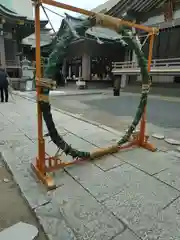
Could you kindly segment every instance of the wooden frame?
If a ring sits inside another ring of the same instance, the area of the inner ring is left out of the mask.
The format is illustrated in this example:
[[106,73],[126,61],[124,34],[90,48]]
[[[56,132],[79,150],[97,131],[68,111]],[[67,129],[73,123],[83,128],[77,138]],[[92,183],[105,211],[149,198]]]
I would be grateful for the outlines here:
[[[42,113],[40,107],[39,101],[48,101],[48,97],[44,98],[40,91],[42,86],[41,71],[40,41],[40,7],[42,3],[68,10],[89,16],[95,17],[96,23],[115,30],[119,29],[120,25],[124,25],[138,29],[143,30],[149,33],[150,39],[149,49],[148,66],[148,71],[150,71],[151,66],[153,46],[155,34],[158,32],[158,29],[149,27],[126,21],[106,15],[94,13],[90,11],[54,1],[52,0],[32,0],[34,4],[35,8],[35,22],[36,44],[36,81],[40,83],[37,86],[37,100],[38,122],[38,156],[35,163],[32,164],[34,170],[39,179],[46,185],[49,190],[56,187],[53,179],[46,173],[52,172],[56,170],[76,163],[80,161],[80,159],[76,159],[69,163],[68,164],[61,161],[57,156],[57,154],[53,157],[49,156],[45,151],[45,141],[43,136],[43,132]],[[145,135],[146,127],[146,108],[142,117],[140,128],[140,132],[133,136],[133,140],[125,146],[112,146],[104,149],[100,149],[90,155],[95,158],[116,152],[120,149],[126,149],[133,146],[137,146],[142,147],[151,151],[157,150],[147,141],[149,137]]]

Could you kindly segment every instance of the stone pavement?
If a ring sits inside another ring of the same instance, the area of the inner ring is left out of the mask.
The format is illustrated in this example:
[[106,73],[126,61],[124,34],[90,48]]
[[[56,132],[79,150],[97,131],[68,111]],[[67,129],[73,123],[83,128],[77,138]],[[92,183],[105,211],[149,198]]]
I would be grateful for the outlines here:
[[[175,151],[158,151],[154,154],[143,149],[135,149],[121,152],[114,155],[107,156],[99,160],[85,163],[67,168],[59,171],[54,174],[55,181],[59,187],[53,191],[47,192],[43,185],[38,182],[31,169],[30,164],[35,158],[37,154],[37,137],[36,114],[36,107],[35,103],[31,101],[15,95],[15,102],[10,102],[6,104],[0,104],[0,148],[5,162],[11,171],[15,180],[19,186],[23,195],[36,215],[50,240],[68,240],[72,239],[83,240],[87,239],[94,240],[158,240],[180,239],[179,231],[180,225],[180,155]],[[56,110],[52,110],[54,120],[59,131],[69,143],[76,148],[90,151],[94,149],[112,144],[120,138],[123,133],[111,130],[110,128],[104,129],[97,125],[91,124]],[[57,148],[47,139],[46,147],[48,154],[54,154]],[[70,157],[64,156],[64,160],[71,160]],[[44,129],[46,133],[46,127]]]

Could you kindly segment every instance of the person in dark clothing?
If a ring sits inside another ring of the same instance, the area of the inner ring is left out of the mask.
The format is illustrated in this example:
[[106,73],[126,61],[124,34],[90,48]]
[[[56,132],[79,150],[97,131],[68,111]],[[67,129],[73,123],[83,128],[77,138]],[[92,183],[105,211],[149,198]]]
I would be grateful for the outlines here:
[[9,83],[8,81],[8,77],[6,73],[3,69],[0,68],[0,90],[1,102],[4,102],[4,95],[5,97],[5,102],[8,102],[8,96],[9,98],[8,94],[9,96],[8,91],[8,87]]

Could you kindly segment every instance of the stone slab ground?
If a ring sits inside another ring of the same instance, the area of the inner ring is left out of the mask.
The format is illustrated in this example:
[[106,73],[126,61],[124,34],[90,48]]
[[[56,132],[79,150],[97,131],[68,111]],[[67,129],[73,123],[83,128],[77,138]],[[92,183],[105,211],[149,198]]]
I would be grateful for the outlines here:
[[[55,173],[54,176],[57,186],[56,190],[48,192],[42,184],[40,184],[31,169],[30,164],[35,158],[37,154],[37,140],[36,107],[35,103],[19,96],[15,96],[15,102],[10,102],[6,104],[0,104],[0,148],[6,165],[12,173],[14,179],[19,186],[22,195],[26,200],[42,226],[46,234],[50,240],[68,240],[72,239],[83,240],[87,239],[92,240],[160,240],[179,239],[180,217],[179,219],[180,206],[179,202],[180,196],[180,171],[177,169],[180,164],[180,159],[175,151],[164,152],[160,151],[153,153],[140,149],[135,149],[108,156],[99,160],[93,162],[89,162],[63,169]],[[107,127],[108,131],[102,128],[56,110],[52,110],[53,117],[59,131],[72,146],[82,150],[91,151],[95,149],[112,144],[122,136],[122,132],[116,132]],[[46,147],[49,154],[55,154],[56,148],[47,138]],[[71,161],[70,157],[64,156],[65,161]],[[44,129],[46,133],[46,127]]]
[[[19,223],[20,221],[31,224],[38,227],[39,232],[38,235],[37,240],[47,240],[47,239],[44,232],[40,226],[40,225],[32,212],[29,208],[26,201],[21,197],[21,195],[20,191],[18,187],[14,181],[11,175],[6,168],[3,163],[3,160],[1,156],[0,158],[0,190],[1,194],[0,201],[0,231],[4,230],[15,224]],[[22,237],[22,239],[26,239],[22,235],[22,233],[20,233]],[[0,238],[1,239],[3,240],[5,238],[1,238],[3,236],[0,236]]]

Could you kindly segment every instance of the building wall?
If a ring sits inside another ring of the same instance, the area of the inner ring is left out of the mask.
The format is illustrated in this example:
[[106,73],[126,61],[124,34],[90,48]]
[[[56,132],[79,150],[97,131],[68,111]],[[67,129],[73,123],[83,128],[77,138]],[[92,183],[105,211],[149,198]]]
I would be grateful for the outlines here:
[[8,0],[9,2],[8,6],[9,5],[11,4],[11,8],[19,14],[23,16],[25,16],[31,19],[33,18],[33,10],[32,1],[30,0]]

